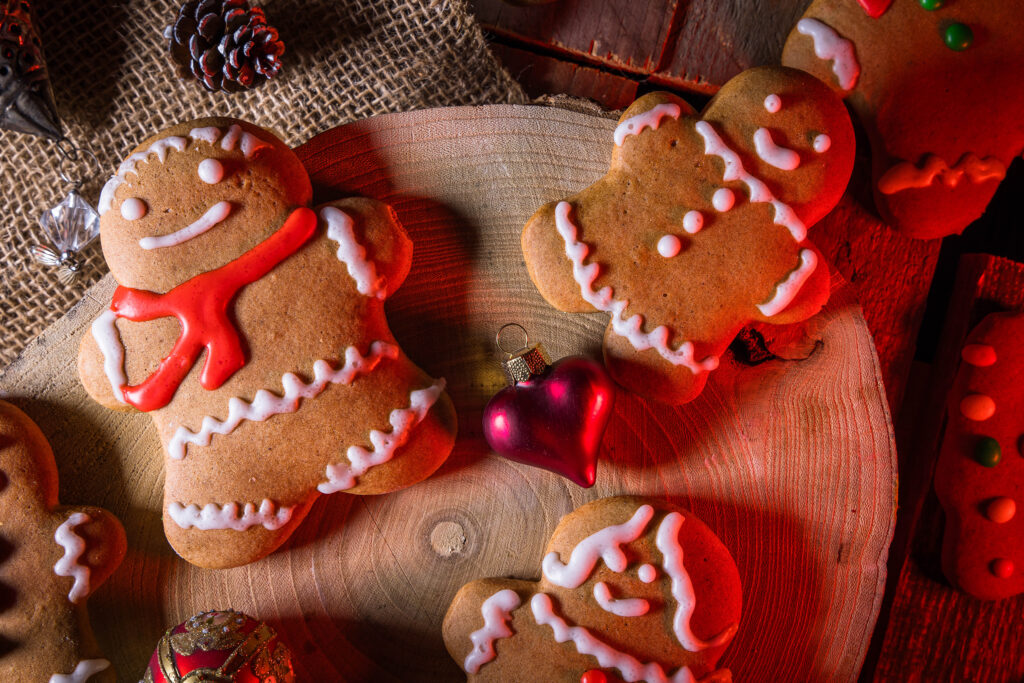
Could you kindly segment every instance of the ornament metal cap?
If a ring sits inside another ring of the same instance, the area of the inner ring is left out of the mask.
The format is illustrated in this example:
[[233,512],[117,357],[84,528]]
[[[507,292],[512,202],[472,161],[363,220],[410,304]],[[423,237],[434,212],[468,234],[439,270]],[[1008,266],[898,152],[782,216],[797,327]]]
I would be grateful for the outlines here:
[[[500,328],[495,338],[496,344],[501,351],[508,357],[502,361],[502,368],[510,385],[516,384],[533,379],[544,374],[551,365],[550,357],[541,343],[530,344],[528,334],[525,328],[516,323],[508,323]],[[514,327],[520,329],[525,339],[523,345],[513,351],[508,351],[502,344],[502,335],[507,329]]]

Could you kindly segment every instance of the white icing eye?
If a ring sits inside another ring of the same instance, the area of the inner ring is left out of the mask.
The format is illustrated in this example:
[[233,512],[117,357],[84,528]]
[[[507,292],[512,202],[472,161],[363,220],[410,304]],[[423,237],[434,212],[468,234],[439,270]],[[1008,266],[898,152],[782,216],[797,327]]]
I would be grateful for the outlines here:
[[660,238],[657,244],[657,249],[660,255],[666,258],[671,258],[679,254],[681,249],[681,242],[676,235],[666,234]]
[[720,212],[727,212],[735,205],[735,197],[732,191],[727,188],[721,188],[716,190],[712,198],[712,203],[715,209]]
[[695,210],[691,210],[684,215],[683,222],[683,227],[686,232],[690,234],[695,234],[703,228],[704,220],[703,214],[699,211]]
[[656,579],[657,571],[651,564],[644,564],[638,568],[638,578],[645,583],[651,583]]
[[201,180],[209,184],[217,184],[224,178],[224,168],[220,161],[210,158],[202,161],[198,166],[198,174]]
[[816,136],[812,144],[814,151],[818,153],[823,153],[829,150],[831,145],[831,140],[829,136],[821,133],[820,135]]
[[781,110],[782,104],[781,98],[776,94],[769,94],[764,101],[764,106],[767,111],[771,113],[776,113]]
[[137,220],[145,216],[148,211],[147,205],[141,200],[137,198],[129,198],[122,203],[120,209],[121,214],[124,219],[131,221]]

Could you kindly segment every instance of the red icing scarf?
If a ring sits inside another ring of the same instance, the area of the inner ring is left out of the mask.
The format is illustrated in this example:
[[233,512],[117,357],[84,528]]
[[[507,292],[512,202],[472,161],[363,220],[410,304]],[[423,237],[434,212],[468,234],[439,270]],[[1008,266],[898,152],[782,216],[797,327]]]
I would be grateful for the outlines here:
[[200,377],[200,384],[207,390],[215,390],[246,363],[238,331],[228,317],[228,309],[241,288],[258,280],[295,252],[312,237],[317,227],[317,215],[309,208],[295,209],[282,226],[267,239],[233,261],[215,270],[200,274],[163,294],[120,286],[115,291],[110,309],[119,317],[138,322],[173,316],[181,323],[181,332],[172,350],[155,371],[140,384],[121,388],[124,400],[142,412],[148,412],[167,405],[203,350],[208,351]]

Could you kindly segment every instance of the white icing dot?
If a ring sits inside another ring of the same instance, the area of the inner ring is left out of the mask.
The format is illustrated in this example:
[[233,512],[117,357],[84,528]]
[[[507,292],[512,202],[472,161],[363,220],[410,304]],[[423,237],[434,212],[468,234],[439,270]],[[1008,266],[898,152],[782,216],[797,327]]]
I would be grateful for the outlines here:
[[712,199],[712,203],[715,209],[720,212],[727,212],[735,205],[735,197],[732,191],[727,188],[721,188],[716,190]]
[[764,106],[767,111],[771,113],[775,113],[781,110],[782,103],[780,97],[776,94],[769,94],[764,101]]
[[686,232],[690,234],[695,234],[703,228],[704,218],[702,212],[695,210],[691,210],[684,215],[683,222],[683,227]]
[[122,203],[120,209],[121,214],[126,220],[133,221],[141,218],[146,215],[148,208],[145,202],[137,198],[129,198]]
[[657,573],[655,567],[650,564],[644,564],[638,568],[638,578],[645,583],[651,583],[656,579]]
[[657,245],[657,249],[660,255],[666,258],[671,258],[679,254],[681,247],[681,243],[678,237],[670,234],[666,234],[660,238]]
[[813,142],[813,148],[815,152],[820,153],[827,152],[831,145],[831,138],[827,135],[821,134],[816,136]]
[[224,176],[224,168],[220,161],[216,159],[209,158],[202,161],[198,166],[198,174],[201,180],[209,184],[215,184],[220,182]]

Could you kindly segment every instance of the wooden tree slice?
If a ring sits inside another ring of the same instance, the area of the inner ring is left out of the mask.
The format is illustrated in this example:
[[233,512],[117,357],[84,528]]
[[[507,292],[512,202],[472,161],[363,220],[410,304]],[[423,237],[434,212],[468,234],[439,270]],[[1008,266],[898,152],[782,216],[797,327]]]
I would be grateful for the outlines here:
[[652,405],[620,391],[604,441],[596,486],[586,491],[551,473],[511,463],[488,453],[479,429],[482,407],[504,383],[492,339],[502,323],[519,322],[556,357],[598,353],[606,316],[561,314],[543,302],[522,266],[519,229],[538,206],[584,187],[606,172],[615,122],[552,108],[497,106],[411,112],[367,120],[327,132],[298,149],[322,200],[351,192],[390,202],[413,238],[416,250],[411,276],[387,306],[394,333],[412,358],[434,376],[445,376],[459,412],[460,434],[455,453],[434,478],[386,497],[359,498],[338,494],[321,499],[284,549],[251,566],[225,571],[198,570],[177,558],[165,543],[160,523],[163,461],[155,431],[145,415],[110,412],[90,402],[76,380],[75,359],[79,338],[108,301],[114,283],[108,278],[93,288],[83,302],[44,334],[0,378],[0,392],[36,419],[55,447],[65,502],[101,504],[122,517],[131,545],[124,565],[90,601],[95,629],[125,681],[139,676],[162,630],[203,609],[233,607],[264,619],[283,632],[299,658],[299,671],[314,679],[460,681],[461,673],[442,646],[440,624],[451,597],[467,581],[487,576],[539,577],[541,553],[560,516],[590,499],[624,493],[665,496],[686,504],[724,540],[741,568],[745,606],[739,634],[722,661],[740,681],[855,680],[878,613],[895,510],[895,449],[878,362],[868,329],[848,287],[837,276],[830,305],[808,323],[775,335],[777,359],[749,367],[726,355],[699,400],[678,408]]

